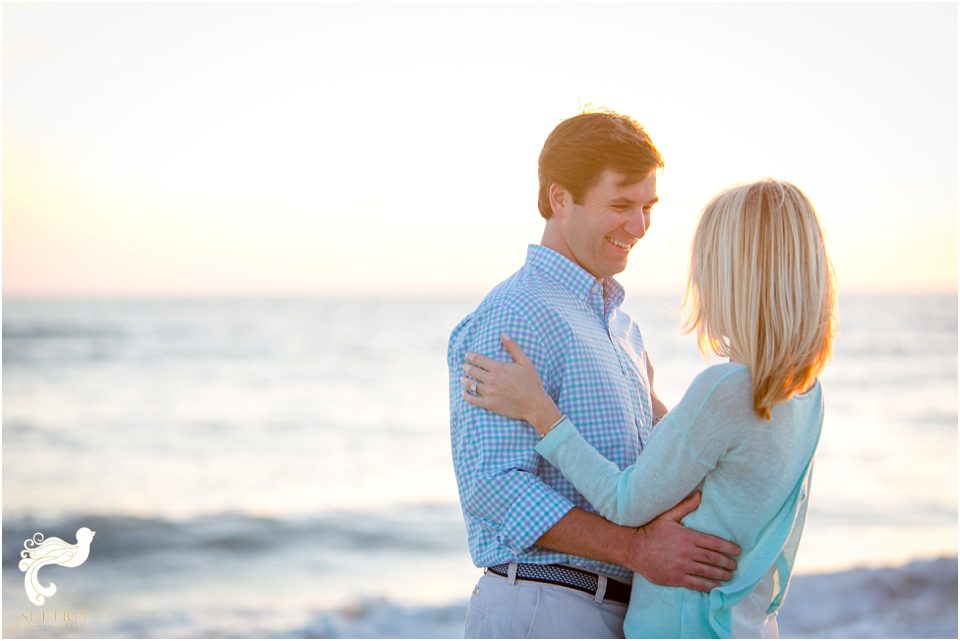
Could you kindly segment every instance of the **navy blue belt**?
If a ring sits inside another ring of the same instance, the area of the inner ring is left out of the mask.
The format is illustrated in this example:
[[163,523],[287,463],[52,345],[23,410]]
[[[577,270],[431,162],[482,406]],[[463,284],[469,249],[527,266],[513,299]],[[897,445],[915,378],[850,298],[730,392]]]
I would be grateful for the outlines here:
[[[591,572],[558,565],[542,565],[526,563],[518,563],[516,579],[551,584],[571,588],[594,595],[599,591],[599,576]],[[603,596],[604,600],[609,600],[625,604],[629,603],[631,589],[630,585],[608,577],[606,589]],[[488,567],[487,570],[500,576],[508,577],[509,563],[504,563]]]

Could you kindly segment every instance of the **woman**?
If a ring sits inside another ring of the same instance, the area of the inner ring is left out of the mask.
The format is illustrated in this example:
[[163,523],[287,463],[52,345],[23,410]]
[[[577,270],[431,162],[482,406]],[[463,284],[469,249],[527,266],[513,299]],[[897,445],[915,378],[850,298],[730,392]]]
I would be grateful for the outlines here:
[[638,526],[648,522],[701,486],[703,499],[698,510],[684,519],[684,526],[733,541],[743,549],[732,580],[708,593],[656,585],[636,574],[623,632],[629,637],[777,637],[776,614],[786,591],[805,517],[812,462],[824,415],[818,376],[830,355],[834,333],[835,297],[832,272],[824,246],[822,229],[811,204],[801,191],[789,183],[770,179],[729,189],[715,197],[704,210],[695,233],[685,307],[688,313],[684,329],[697,332],[699,348],[730,359],[729,363],[709,367],[694,380],[681,402],[661,420],[638,461],[623,471],[591,448],[544,390],[531,362],[517,345],[504,336],[504,345],[516,363],[504,363],[468,353],[463,382],[465,389],[480,381],[480,396],[463,390],[468,403],[530,423],[543,437],[536,450],[563,473],[603,516],[621,525]]

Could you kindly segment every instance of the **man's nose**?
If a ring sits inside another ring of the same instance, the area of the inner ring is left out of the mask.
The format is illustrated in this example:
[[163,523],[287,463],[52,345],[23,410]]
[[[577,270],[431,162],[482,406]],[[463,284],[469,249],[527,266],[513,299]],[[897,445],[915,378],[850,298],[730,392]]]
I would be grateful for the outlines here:
[[624,229],[626,232],[638,239],[642,239],[649,228],[650,224],[649,214],[644,213],[642,210],[638,213],[632,215],[629,221],[625,224]]

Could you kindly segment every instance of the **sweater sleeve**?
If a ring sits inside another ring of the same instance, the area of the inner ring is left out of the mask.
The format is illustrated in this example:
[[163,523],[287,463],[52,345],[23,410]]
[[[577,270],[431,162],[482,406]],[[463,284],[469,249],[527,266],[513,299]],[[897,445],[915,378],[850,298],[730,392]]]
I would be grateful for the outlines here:
[[600,454],[582,437],[569,419],[565,420],[540,441],[536,450],[567,477],[602,516],[620,525],[637,526],[647,523],[688,496],[717,464],[727,449],[730,433],[722,428],[722,403],[714,402],[721,380],[702,380],[698,377],[680,403],[658,424],[653,436],[637,462],[623,470]]

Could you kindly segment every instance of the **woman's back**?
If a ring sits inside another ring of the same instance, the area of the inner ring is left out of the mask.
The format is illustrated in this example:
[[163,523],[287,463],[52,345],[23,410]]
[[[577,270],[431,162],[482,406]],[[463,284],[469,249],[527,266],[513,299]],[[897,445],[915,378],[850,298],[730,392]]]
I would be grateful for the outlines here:
[[[729,600],[721,609],[730,611],[730,616],[716,612],[726,627],[733,627],[733,614],[739,624],[734,632],[759,638],[764,618],[757,609],[765,590],[768,596],[777,592],[778,582],[785,586],[792,563],[792,554],[784,576],[767,575],[792,531],[798,539],[805,510],[797,514],[801,507],[791,505],[793,494],[805,476],[818,440],[823,412],[819,382],[808,391],[773,407],[771,420],[761,419],[754,411],[750,372],[744,365],[729,363],[708,368],[696,378],[682,401],[659,426],[639,462],[662,470],[653,483],[645,483],[645,492],[662,493],[675,476],[663,467],[664,463],[676,463],[676,453],[667,450],[682,448],[704,468],[709,468],[702,483],[702,500],[699,509],[683,520],[686,527],[732,540],[743,550],[732,580],[717,590],[744,599],[735,610]],[[676,616],[674,633],[680,636],[714,636],[716,629],[702,627],[709,622],[708,611],[717,609],[718,597],[683,589],[653,585],[638,575],[634,583],[634,595],[625,627],[630,637],[664,634],[665,617]],[[784,508],[792,514],[786,538],[772,533]],[[805,503],[806,497],[802,491],[796,499]],[[762,605],[763,615],[770,604],[769,599]],[[665,607],[664,600],[673,602],[673,607]],[[768,580],[756,590],[766,575]]]
[[[819,382],[807,392],[773,407],[770,421],[758,417],[753,409],[750,373],[744,365],[729,363],[709,368],[699,376],[691,391],[698,396],[704,392],[710,394],[698,416],[690,418],[700,423],[689,428],[692,432],[705,431],[694,443],[701,443],[704,438],[715,439],[726,448],[715,467],[704,479],[701,507],[683,521],[690,528],[712,533],[735,542],[743,548],[753,546],[765,512],[781,505],[807,464],[817,441],[822,410]],[[685,412],[687,408],[676,407],[672,413]],[[694,402],[696,397],[684,398],[683,403]]]

